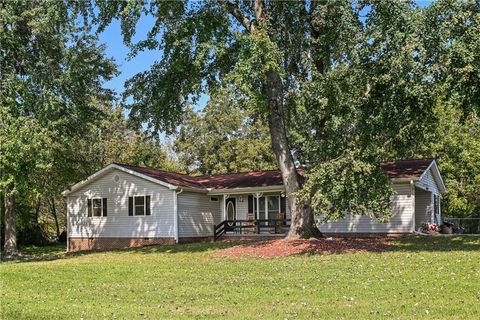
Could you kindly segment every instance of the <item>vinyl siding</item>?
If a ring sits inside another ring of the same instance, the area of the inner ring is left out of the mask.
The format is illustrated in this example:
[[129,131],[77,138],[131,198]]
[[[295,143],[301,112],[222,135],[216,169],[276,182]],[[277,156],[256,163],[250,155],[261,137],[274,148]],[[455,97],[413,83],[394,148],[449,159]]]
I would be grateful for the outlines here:
[[431,172],[431,170],[428,170],[423,176],[416,184],[419,187],[425,190],[427,189],[431,192],[438,195],[440,194],[437,184],[435,181]]
[[432,193],[415,187],[415,230],[419,230],[421,228],[422,224],[426,222],[431,223],[433,222],[433,197]]
[[392,185],[396,193],[393,197],[392,205],[393,209],[393,215],[388,223],[383,223],[371,218],[364,216],[349,215],[344,219],[336,221],[328,221],[324,223],[319,227],[322,232],[331,233],[346,233],[350,232],[355,233],[408,233],[414,231],[414,221],[413,217],[414,203],[414,197],[412,191],[412,186],[408,183],[401,183]]
[[198,237],[213,236],[213,225],[220,220],[220,203],[223,199],[219,196],[219,202],[210,202],[210,196],[201,193],[183,192],[177,197],[178,205],[177,211],[178,213],[178,221],[179,237]]
[[[102,177],[71,194],[67,198],[68,222],[69,237],[175,237],[174,222],[174,191],[154,183],[118,170],[114,170],[107,173]],[[128,216],[128,197],[136,195],[151,195],[151,216]],[[98,197],[107,198],[108,217],[87,217],[87,198]],[[115,175],[119,175],[119,182],[114,181]]]

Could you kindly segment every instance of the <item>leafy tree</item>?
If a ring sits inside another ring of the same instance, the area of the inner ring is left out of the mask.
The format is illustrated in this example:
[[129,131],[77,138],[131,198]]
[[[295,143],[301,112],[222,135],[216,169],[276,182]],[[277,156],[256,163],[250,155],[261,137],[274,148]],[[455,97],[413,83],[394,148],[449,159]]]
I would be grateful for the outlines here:
[[[132,49],[132,56],[143,50],[160,49],[162,53],[150,69],[135,76],[126,82],[125,98],[132,97],[130,118],[140,123],[148,121],[150,130],[173,132],[187,107],[204,92],[213,97],[234,97],[243,100],[253,114],[266,119],[277,164],[281,172],[292,210],[292,222],[289,238],[309,237],[318,233],[310,205],[334,217],[339,217],[348,212],[364,214],[372,207],[374,217],[389,212],[388,181],[377,166],[380,159],[413,153],[408,147],[407,140],[423,133],[418,123],[428,124],[431,100],[426,92],[422,69],[417,8],[411,2],[361,1],[306,1],[288,2],[255,0],[245,1],[172,2],[142,4],[136,1],[120,2],[99,1],[99,20],[103,29],[114,17],[120,17],[124,40]],[[131,43],[139,17],[145,14],[152,15],[157,21],[143,42]],[[297,198],[301,183],[295,168],[295,158],[310,165],[311,174],[301,197]],[[339,187],[327,189],[323,186],[328,177],[336,177],[340,172]]]
[[41,171],[51,169],[58,158],[66,158],[76,150],[69,148],[70,142],[75,141],[101,113],[96,106],[97,102],[111,100],[110,92],[102,88],[103,81],[110,78],[115,72],[115,65],[109,60],[104,58],[103,48],[97,45],[97,40],[77,18],[82,13],[74,2],[59,1],[51,2],[23,1],[8,1],[0,3],[0,47],[1,61],[0,65],[1,83],[0,108],[1,127],[0,131],[1,147],[0,158],[1,184],[5,198],[5,239],[4,252],[6,256],[15,255],[17,251],[16,240],[15,197],[19,195],[37,194],[41,186]]
[[236,106],[233,101],[212,99],[202,113],[188,112],[185,121],[180,128],[174,144],[174,149],[180,161],[191,173],[210,174],[256,170],[267,170],[276,168],[275,159],[271,149],[271,145],[267,129],[263,121],[252,119],[243,108]]
[[480,148],[480,124],[479,120],[480,110],[480,3],[476,1],[464,1],[442,0],[434,3],[425,9],[422,18],[423,41],[425,50],[426,77],[432,81],[431,93],[435,98],[435,108],[432,116],[435,120],[435,126],[429,133],[425,144],[419,153],[420,156],[434,156],[439,159],[439,166],[447,187],[447,192],[442,203],[442,214],[449,216],[471,216],[480,213],[480,165]]

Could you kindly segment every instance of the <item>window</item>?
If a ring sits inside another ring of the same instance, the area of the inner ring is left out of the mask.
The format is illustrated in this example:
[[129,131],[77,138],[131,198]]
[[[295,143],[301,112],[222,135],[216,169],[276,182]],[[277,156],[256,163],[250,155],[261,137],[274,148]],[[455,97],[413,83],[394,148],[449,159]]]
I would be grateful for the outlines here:
[[[256,218],[261,220],[274,219],[279,219],[280,212],[283,216],[283,219],[286,219],[286,197],[283,197],[275,195],[269,195],[267,196],[263,196],[258,199],[259,208],[258,212],[259,216]],[[250,195],[248,198],[248,212],[257,215],[257,200],[254,196]]]
[[132,197],[129,197],[129,216],[133,216],[150,215],[150,196],[136,196]]
[[210,202],[218,202],[219,200],[219,198],[217,197],[210,197]]
[[88,217],[92,217],[92,216],[96,217],[107,216],[107,198],[93,198],[87,200],[87,213]]

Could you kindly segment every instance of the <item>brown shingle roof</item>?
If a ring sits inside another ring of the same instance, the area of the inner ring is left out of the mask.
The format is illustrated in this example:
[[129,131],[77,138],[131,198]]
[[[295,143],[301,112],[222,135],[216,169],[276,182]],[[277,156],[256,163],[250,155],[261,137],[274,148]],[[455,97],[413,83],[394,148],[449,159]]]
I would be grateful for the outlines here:
[[201,176],[196,177],[197,181],[213,189],[229,189],[238,188],[255,187],[278,186],[283,186],[283,181],[279,170],[272,170],[270,171],[256,171],[240,173],[219,174],[215,175]]
[[146,175],[150,177],[173,185],[178,186],[197,189],[205,189],[206,187],[197,181],[195,177],[180,173],[170,172],[152,168],[141,167],[123,164],[115,163],[115,164],[130,170]]
[[[151,168],[141,167],[116,163],[118,165],[130,170],[146,175],[150,177],[176,186],[197,189],[227,189],[257,187],[278,186],[283,186],[282,178],[279,170],[245,172],[241,173],[234,173],[200,176],[193,176]],[[406,160],[386,162],[381,163],[381,167],[390,178],[418,178],[426,170],[434,159],[418,159],[416,160]],[[299,169],[299,172],[304,171]]]
[[385,162],[381,163],[381,167],[385,173],[391,178],[406,178],[410,179],[415,178],[419,178],[423,173],[430,165],[434,159],[416,159],[412,160],[405,160]]

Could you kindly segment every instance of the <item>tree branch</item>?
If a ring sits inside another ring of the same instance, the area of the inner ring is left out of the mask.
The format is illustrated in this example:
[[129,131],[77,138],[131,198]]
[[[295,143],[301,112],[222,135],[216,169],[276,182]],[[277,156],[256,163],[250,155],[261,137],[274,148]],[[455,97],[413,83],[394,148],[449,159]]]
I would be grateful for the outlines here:
[[257,21],[260,21],[264,19],[264,16],[263,12],[264,6],[263,0],[254,0],[254,8],[255,16]]
[[246,29],[246,30],[250,32],[252,24],[250,20],[244,16],[238,7],[233,3],[228,1],[227,3],[226,1],[226,6],[229,13],[235,17],[237,21],[243,25]]

